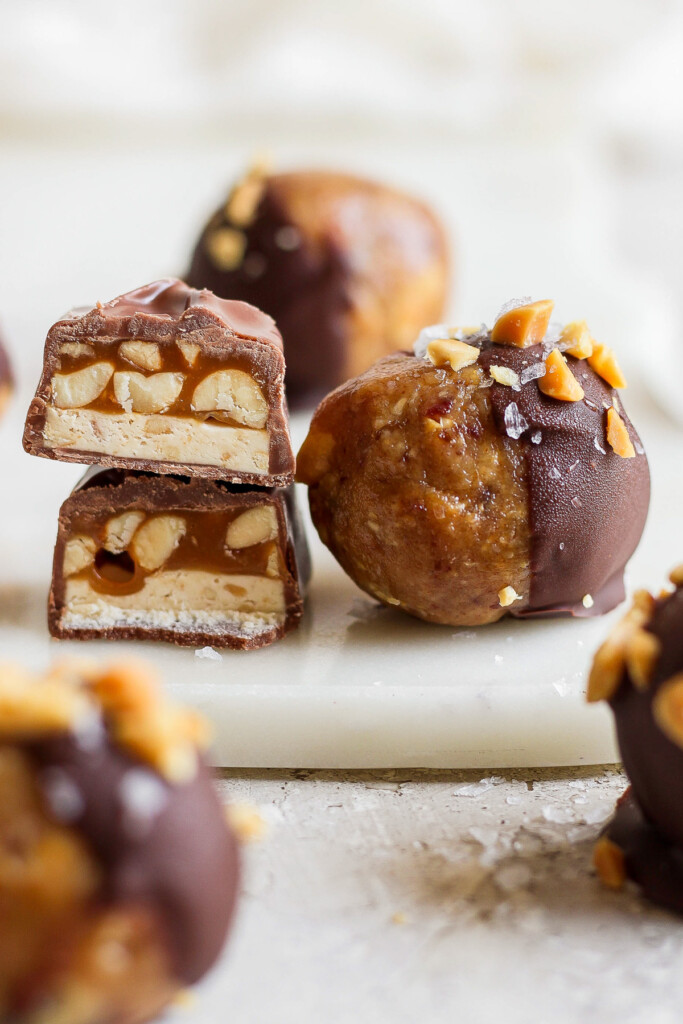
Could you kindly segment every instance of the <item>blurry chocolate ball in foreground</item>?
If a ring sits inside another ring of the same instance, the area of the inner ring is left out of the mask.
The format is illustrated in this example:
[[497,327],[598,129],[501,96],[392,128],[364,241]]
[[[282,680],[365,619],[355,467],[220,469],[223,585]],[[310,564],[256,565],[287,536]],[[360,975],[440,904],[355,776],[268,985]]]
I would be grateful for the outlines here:
[[66,663],[38,678],[10,665],[0,669],[0,1019],[25,1024],[136,1024],[153,1019],[180,991],[203,976],[221,952],[234,907],[238,875],[237,848],[199,749],[205,744],[205,723],[194,714],[168,702],[144,669],[133,664],[102,669]]

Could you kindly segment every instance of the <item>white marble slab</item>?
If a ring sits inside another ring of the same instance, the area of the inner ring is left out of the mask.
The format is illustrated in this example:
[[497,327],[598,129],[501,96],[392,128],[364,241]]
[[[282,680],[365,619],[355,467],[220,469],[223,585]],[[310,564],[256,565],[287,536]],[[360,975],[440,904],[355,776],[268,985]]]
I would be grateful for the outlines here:
[[[374,603],[355,587],[310,530],[315,570],[304,621],[298,632],[262,651],[223,652],[217,661],[169,645],[122,642],[59,642],[49,639],[44,618],[58,508],[80,469],[26,456],[20,449],[21,420],[27,395],[14,402],[9,420],[0,428],[0,445],[4,453],[5,493],[0,515],[0,656],[39,666],[64,653],[103,657],[142,656],[155,663],[173,694],[203,710],[215,724],[214,760],[219,765],[237,767],[300,767],[315,768],[539,766],[600,763],[616,760],[610,717],[605,708],[588,708],[583,700],[590,655],[607,631],[609,618],[575,621],[507,622],[476,630],[431,626]],[[644,427],[657,480],[650,527],[630,573],[633,584],[658,586],[666,569],[683,554],[673,546],[683,493],[681,472],[674,472],[680,439],[643,408],[635,419]],[[301,417],[294,424],[299,439],[307,425]]]

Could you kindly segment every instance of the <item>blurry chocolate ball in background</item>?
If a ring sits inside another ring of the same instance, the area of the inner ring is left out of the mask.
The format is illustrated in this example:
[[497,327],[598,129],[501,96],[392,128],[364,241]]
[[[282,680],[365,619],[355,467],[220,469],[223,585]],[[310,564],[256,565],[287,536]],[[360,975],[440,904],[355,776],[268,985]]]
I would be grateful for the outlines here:
[[190,286],[210,289],[222,298],[245,300],[273,316],[283,336],[287,368],[286,383],[291,404],[311,404],[332,388],[366,369],[382,356],[410,345],[421,327],[442,317],[447,296],[449,265],[445,231],[434,213],[422,202],[393,188],[345,174],[317,170],[271,174],[256,166],[235,187],[201,233],[186,277]]

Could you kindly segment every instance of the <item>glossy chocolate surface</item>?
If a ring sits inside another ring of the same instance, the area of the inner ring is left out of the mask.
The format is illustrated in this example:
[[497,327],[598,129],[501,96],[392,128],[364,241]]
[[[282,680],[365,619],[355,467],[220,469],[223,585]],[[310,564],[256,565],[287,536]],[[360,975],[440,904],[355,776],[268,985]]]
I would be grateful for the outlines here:
[[[516,391],[494,381],[490,391],[496,423],[501,434],[507,434],[506,416],[514,403],[527,425],[517,443],[522,444],[528,469],[531,546],[531,588],[528,608],[510,613],[521,617],[566,614],[582,617],[602,614],[624,600],[623,572],[640,539],[646,521],[650,494],[649,468],[640,440],[624,411],[620,413],[636,449],[636,458],[623,459],[607,444],[605,426],[606,409],[614,404],[617,393],[585,361],[567,357],[569,365],[586,396],[579,402],[558,401],[543,394],[533,379]],[[520,376],[528,366],[543,362],[548,348],[541,345],[523,348],[494,344],[485,339],[478,364],[487,369],[493,365],[509,367]],[[593,599],[589,608],[582,603],[587,594]]]
[[171,785],[156,772],[126,754],[103,733],[87,740],[70,735],[58,736],[28,746],[40,773],[58,771],[80,797],[82,805],[71,824],[83,835],[103,869],[102,901],[107,904],[152,907],[163,925],[177,978],[188,985],[198,980],[214,963],[222,948],[233,912],[239,876],[237,847],[206,767],[201,763],[195,777],[186,784]]

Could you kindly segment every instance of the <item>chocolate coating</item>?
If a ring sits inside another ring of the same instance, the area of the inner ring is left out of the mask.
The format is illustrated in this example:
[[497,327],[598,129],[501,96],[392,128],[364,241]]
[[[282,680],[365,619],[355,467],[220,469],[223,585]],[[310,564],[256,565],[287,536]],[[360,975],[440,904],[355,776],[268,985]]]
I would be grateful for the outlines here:
[[668,842],[646,817],[636,799],[633,790],[629,788],[618,801],[615,815],[603,834],[621,849],[627,874],[641,889],[644,896],[652,902],[666,909],[683,915],[683,848]]
[[[49,737],[28,747],[40,771],[57,769],[73,782],[83,801],[82,811],[71,824],[81,832],[103,869],[103,884],[100,899],[104,902],[153,908],[163,923],[178,980],[188,984],[195,982],[213,965],[223,946],[234,909],[239,874],[236,842],[229,829],[206,767],[202,763],[195,777],[186,784],[173,785],[114,745],[105,735],[95,747],[80,745],[72,735]],[[124,800],[125,784],[131,772],[144,772],[144,778],[153,780],[159,791],[157,809],[136,819]]]
[[627,669],[623,680],[610,702],[615,718],[616,730],[623,763],[632,785],[633,795],[645,815],[664,840],[683,849],[683,749],[664,734],[653,717],[652,705],[659,688],[683,669],[683,588],[679,587],[672,594],[657,601],[646,629],[657,637],[661,645],[661,652],[656,664],[650,684],[644,691],[633,686]]
[[[283,336],[287,363],[287,394],[295,404],[310,401],[363,370],[381,356],[410,344],[421,325],[440,319],[445,303],[448,261],[445,233],[435,216],[425,205],[398,191],[350,175],[310,171],[267,176],[253,217],[245,227],[231,221],[229,202],[217,210],[201,234],[186,277],[196,287],[207,287],[219,295],[249,302],[273,315]],[[235,267],[220,266],[211,252],[211,239],[224,228],[240,229],[245,254]]]
[[[603,614],[625,600],[623,572],[642,535],[648,511],[650,492],[649,466],[638,437],[625,412],[621,414],[638,451],[634,459],[620,458],[605,441],[605,410],[614,404],[616,393],[586,362],[567,356],[570,367],[583,389],[586,397],[580,402],[562,402],[544,395],[532,380],[517,392],[494,382],[491,399],[498,429],[505,434],[505,411],[514,401],[529,426],[519,439],[527,463],[531,541],[531,586],[528,607],[510,611],[520,617],[566,614],[581,617]],[[492,344],[486,340],[479,361],[485,369],[494,364],[509,367],[520,375],[527,366],[544,361],[546,350],[541,344],[522,349]],[[589,609],[581,603],[587,593],[594,601]],[[539,444],[530,440],[539,430],[542,436]]]
[[[256,489],[227,484],[221,481],[201,480],[184,477],[158,477],[153,474],[115,470],[92,468],[86,472],[60,510],[58,532],[54,555],[52,583],[48,604],[48,625],[54,637],[85,640],[94,639],[141,639],[170,642],[184,646],[226,646],[241,650],[254,649],[276,641],[298,626],[304,611],[304,596],[311,572],[309,551],[293,485],[284,489]],[[64,551],[74,524],[82,515],[115,517],[128,510],[141,510],[147,513],[219,512],[229,510],[243,511],[265,503],[271,504],[275,509],[285,566],[283,580],[286,610],[285,621],[256,633],[226,624],[222,632],[119,624],[100,628],[76,628],[62,624],[66,585],[63,573]]]
[[[50,328],[45,345],[43,370],[36,394],[28,411],[23,443],[25,450],[31,454],[63,461],[169,474],[182,473],[206,478],[225,479],[262,486],[285,486],[293,479],[294,459],[289,436],[288,415],[284,392],[284,360],[281,337],[272,318],[244,302],[223,300],[205,290],[197,291],[179,280],[170,278],[157,281],[89,309],[72,310]],[[138,339],[165,343],[190,338],[194,334],[204,336],[215,354],[249,361],[258,370],[258,381],[268,405],[267,424],[269,449],[267,473],[240,472],[227,467],[114,456],[104,453],[45,445],[43,436],[50,399],[51,379],[60,366],[60,344],[90,339],[121,340]]]
[[[516,348],[492,343],[488,334],[467,339],[481,349],[477,363],[454,372],[404,352],[387,358],[328,396],[316,410],[308,438],[299,454],[299,478],[308,485],[312,516],[322,538],[356,582],[378,598],[431,621],[455,624],[484,624],[506,613],[519,617],[558,615],[587,616],[603,614],[624,599],[623,571],[643,532],[649,500],[649,470],[643,448],[628,418],[620,413],[638,454],[629,460],[613,452],[605,437],[606,409],[617,401],[615,392],[585,361],[568,357],[569,365],[585,392],[584,400],[566,403],[544,395],[533,378],[516,390],[489,378],[491,366],[509,367],[518,374],[545,359],[549,347]],[[499,589],[511,585],[520,599],[504,609],[499,605]],[[445,507],[432,515],[430,493],[441,494]],[[516,489],[523,483],[521,503]]]

